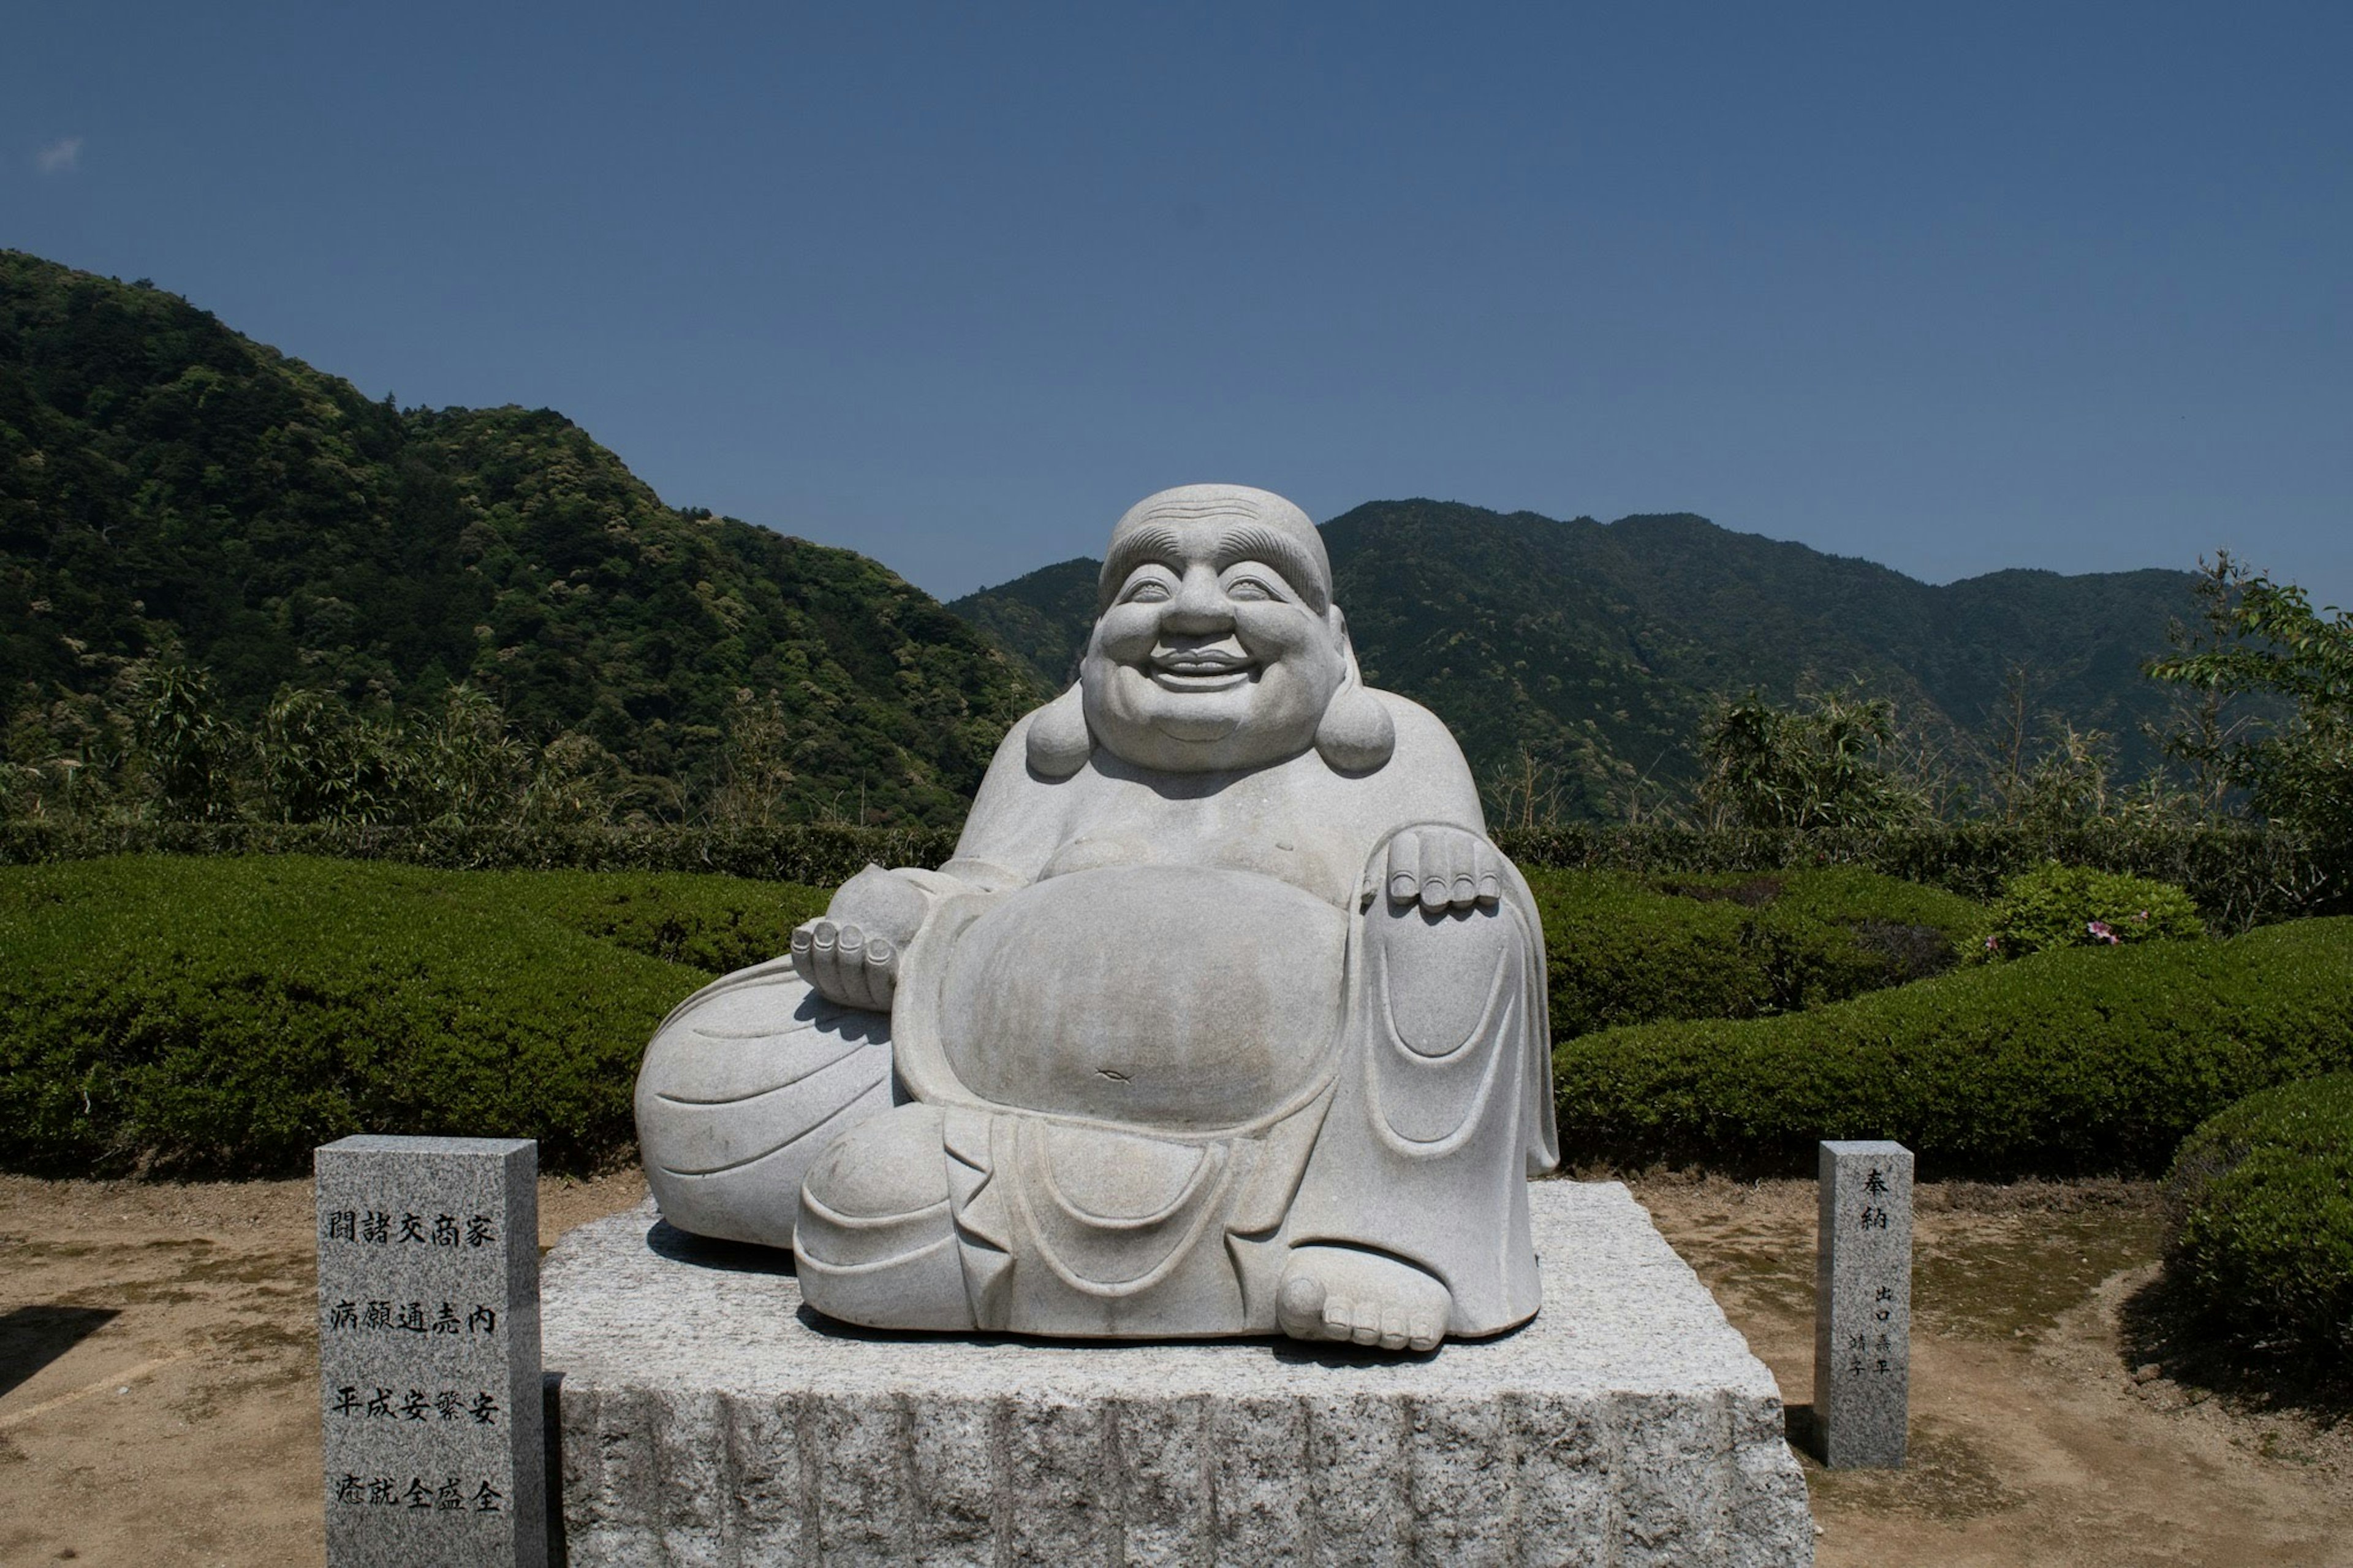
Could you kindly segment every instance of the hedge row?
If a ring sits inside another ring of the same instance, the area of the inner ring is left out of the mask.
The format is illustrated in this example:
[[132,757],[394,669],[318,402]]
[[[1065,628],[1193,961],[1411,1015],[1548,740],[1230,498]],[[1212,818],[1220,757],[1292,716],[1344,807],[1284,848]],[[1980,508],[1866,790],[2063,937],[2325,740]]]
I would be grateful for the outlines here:
[[357,1131],[534,1136],[551,1169],[593,1168],[629,1147],[632,1080],[646,1040],[670,1007],[717,973],[774,955],[824,900],[818,890],[720,878],[602,873],[439,873],[414,868],[284,856],[244,858],[120,858],[0,870],[0,1156],[7,1168],[79,1174],[135,1170],[184,1174],[286,1173],[303,1168],[312,1146]]
[[1934,1174],[2158,1173],[2197,1123],[2248,1092],[2353,1065],[2353,920],[2337,918],[2267,927],[2231,940],[2053,951],[2000,965],[1977,966],[1799,1015],[1746,1022],[1683,1022],[1607,1030],[1556,1045],[1556,1090],[1565,1149],[1572,1161],[1668,1159],[1725,1168],[1799,1173],[1810,1169],[1820,1138],[1891,1138],[1908,1143]]
[[[2146,877],[2187,888],[2209,923],[2224,931],[2312,914],[2353,913],[2353,847],[2320,846],[2281,831],[2250,826],[2179,827],[2123,823],[2055,833],[1970,823],[1897,831],[1804,833],[1591,825],[1498,832],[1497,844],[1525,869],[1609,870],[1648,876],[1765,872],[1786,867],[1852,866],[1984,902],[1997,896],[2005,879],[2051,860]],[[554,869],[708,872],[830,887],[868,864],[938,866],[954,851],[955,830],[821,825],[758,829],[676,827],[480,828],[285,826],[258,824],[118,824],[68,822],[0,824],[0,865],[42,863],[125,853],[301,854],[396,861],[450,869]]]
[[131,854],[210,856],[296,855],[400,863],[452,870],[565,870],[649,873],[705,873],[825,887],[836,886],[870,863],[936,867],[953,854],[955,830],[817,825],[769,828],[619,827],[542,827],[538,828],[301,826],[242,823],[132,824],[56,821],[0,824],[0,866],[46,864]]
[[[541,1138],[551,1167],[595,1165],[628,1147],[629,1089],[642,1045],[665,1010],[710,976],[773,955],[827,898],[819,889],[711,876],[605,872],[442,872],[411,866],[286,856],[124,858],[0,868],[0,1163],[17,1169],[239,1172],[298,1170],[310,1146],[353,1131],[510,1131]],[[2353,921],[2302,921],[2232,940],[2053,952],[1901,984],[1948,963],[1985,915],[1963,900],[1846,867],[1768,876],[1636,877],[1538,871],[1532,879],[1547,923],[1560,1106],[1572,1155],[1804,1168],[1819,1136],[1901,1136],[1934,1162],[1984,1171],[2153,1170],[2198,1120],[2248,1089],[2353,1060]]]
[[1626,872],[1531,870],[1527,874],[1544,919],[1552,1027],[1556,1042],[1605,1027],[1673,1019],[1758,1017],[1815,1006],[1944,972],[1981,939],[1987,911],[1962,898],[1849,866],[1779,873],[1642,878]]
[[2208,1321],[2236,1341],[2290,1344],[2347,1370],[2353,1370],[2353,1073],[2337,1073],[2257,1093],[2214,1116],[2185,1141],[2168,1179],[2169,1226],[2168,1268]]
[[2046,832],[1987,824],[1946,825],[1903,830],[1792,832],[1597,825],[1498,833],[1497,845],[1523,867],[1626,871],[1642,874],[1761,872],[1782,867],[1852,865],[1909,882],[1938,887],[1980,903],[1997,898],[2005,880],[2050,861],[2142,877],[2186,888],[2208,922],[2223,932],[2311,915],[2353,913],[2353,846],[2321,844],[2282,830],[2246,826],[2179,826],[2115,822],[2081,829]]

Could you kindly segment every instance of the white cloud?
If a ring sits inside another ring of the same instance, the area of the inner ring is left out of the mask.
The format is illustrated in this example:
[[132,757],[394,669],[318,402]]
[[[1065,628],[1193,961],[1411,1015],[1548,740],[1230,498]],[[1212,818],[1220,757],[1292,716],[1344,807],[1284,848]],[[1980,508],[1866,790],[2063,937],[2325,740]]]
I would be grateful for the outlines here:
[[78,167],[84,139],[79,136],[67,136],[46,144],[39,149],[35,157],[35,163],[40,173],[47,175],[56,175],[74,172]]

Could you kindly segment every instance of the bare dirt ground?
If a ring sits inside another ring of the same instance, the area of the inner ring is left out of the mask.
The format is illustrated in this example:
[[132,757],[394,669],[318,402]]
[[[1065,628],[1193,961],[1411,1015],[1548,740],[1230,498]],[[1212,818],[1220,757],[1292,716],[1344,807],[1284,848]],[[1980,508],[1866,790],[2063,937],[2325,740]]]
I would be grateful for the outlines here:
[[[2136,1382],[2134,1366],[2155,1355],[2135,1317],[2156,1274],[2158,1213],[2147,1184],[1925,1185],[1918,1200],[1912,1465],[1898,1472],[1828,1472],[1807,1461],[1823,1568],[1849,1565],[2353,1565],[2353,1421],[2178,1382],[2171,1369]],[[311,1564],[321,1559],[311,1189],[307,1182],[172,1185],[0,1179],[0,1568],[59,1562],[159,1568]],[[1810,1398],[1813,1194],[1811,1184],[1648,1178],[1633,1187],[1796,1403]],[[644,1191],[635,1175],[542,1185],[543,1245],[573,1225],[637,1204]]]
[[[2158,1268],[2162,1218],[2151,1183],[1927,1184],[1917,1191],[1910,1461],[1902,1471],[1829,1471],[1805,1458],[1822,1565],[2052,1566],[2062,1568],[2353,1564],[2353,1425],[2337,1411],[2215,1393],[2211,1386],[2179,1382],[2141,1323]],[[1771,1370],[1790,1405],[1811,1401],[1815,1186],[1810,1182],[1736,1183],[1715,1179],[1638,1181],[1633,1189]]]

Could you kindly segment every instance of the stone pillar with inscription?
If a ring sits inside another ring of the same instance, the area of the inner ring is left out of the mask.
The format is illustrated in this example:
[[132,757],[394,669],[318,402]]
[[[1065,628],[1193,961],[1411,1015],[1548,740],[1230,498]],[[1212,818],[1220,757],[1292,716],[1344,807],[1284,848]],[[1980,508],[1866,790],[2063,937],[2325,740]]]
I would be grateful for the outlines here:
[[543,1568],[546,1555],[536,1202],[536,1144],[527,1140],[351,1136],[315,1151],[318,1226],[319,1319],[327,1560],[332,1568],[422,1563]]
[[1881,1141],[1824,1141],[1820,1144],[1817,1318],[1813,1415],[1817,1445],[1825,1464],[1832,1468],[1895,1468],[1905,1461],[1908,1417],[1908,1358],[1911,1299],[1914,1154],[1898,1142]]

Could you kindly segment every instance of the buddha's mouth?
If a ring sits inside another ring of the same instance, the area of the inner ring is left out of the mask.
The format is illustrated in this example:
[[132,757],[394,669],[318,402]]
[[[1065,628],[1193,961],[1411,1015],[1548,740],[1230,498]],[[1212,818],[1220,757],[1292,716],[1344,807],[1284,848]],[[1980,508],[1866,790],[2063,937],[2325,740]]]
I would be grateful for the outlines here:
[[1202,648],[1176,651],[1156,651],[1150,659],[1150,675],[1155,683],[1170,691],[1192,693],[1211,692],[1228,689],[1250,682],[1257,674],[1258,663],[1242,653],[1215,648]]

